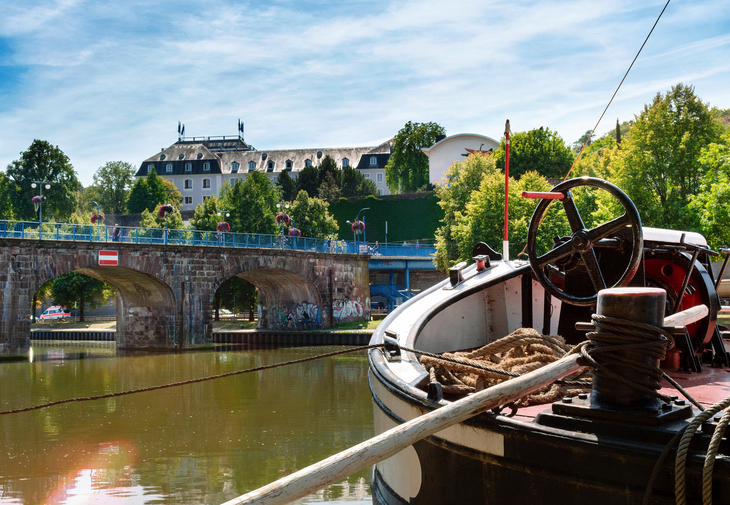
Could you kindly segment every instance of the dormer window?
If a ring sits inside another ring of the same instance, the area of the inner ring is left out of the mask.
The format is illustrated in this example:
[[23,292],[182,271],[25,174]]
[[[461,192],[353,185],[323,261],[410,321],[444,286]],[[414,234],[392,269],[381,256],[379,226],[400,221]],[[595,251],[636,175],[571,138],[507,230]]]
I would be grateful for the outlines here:
[[197,159],[202,159],[203,155],[202,153],[198,153],[197,155]]
[[185,172],[192,172],[192,164],[191,162],[187,162],[186,164],[185,162]]
[[147,172],[148,174],[153,170],[155,169],[155,165],[153,164],[149,164],[147,168]]
[[291,160],[287,160],[285,163],[286,170],[291,171],[293,167],[293,163]]
[[321,158],[323,153],[321,152],[323,151],[318,151],[317,154],[316,153],[318,159],[320,159]]
[[203,170],[206,171],[210,171],[210,162],[206,161],[203,165]]
[[254,161],[250,161],[248,164],[248,171],[250,172],[255,171],[256,167],[256,163]]
[[306,167],[310,167],[312,166],[312,162],[311,159],[306,159],[304,163],[305,168]]
[[377,166],[377,157],[373,156],[371,157],[370,158],[370,166]]
[[275,165],[274,161],[269,161],[267,165],[267,169],[270,173],[271,172],[274,170]]
[[343,158],[342,161],[342,166],[343,168],[349,166],[349,159],[345,158]]
[[160,159],[161,161],[166,159],[166,155],[165,154],[161,154]]
[[180,158],[180,160],[184,159],[184,154],[182,153],[180,153],[178,157],[179,160]]
[[231,166],[232,173],[237,173],[239,169],[239,163],[235,162],[233,162]]
[[173,164],[171,163],[167,163],[166,166],[166,173],[172,173],[173,171]]

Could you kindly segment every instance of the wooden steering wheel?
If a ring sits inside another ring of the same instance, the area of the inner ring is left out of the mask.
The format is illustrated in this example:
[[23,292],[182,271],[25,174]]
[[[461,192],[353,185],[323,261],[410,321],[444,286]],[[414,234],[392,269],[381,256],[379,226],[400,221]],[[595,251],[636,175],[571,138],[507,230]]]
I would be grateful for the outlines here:
[[[643,251],[643,237],[640,217],[632,201],[623,191],[613,184],[598,178],[582,177],[564,181],[547,193],[524,192],[522,196],[541,199],[534,212],[529,225],[527,243],[527,250],[531,268],[535,277],[546,290],[554,296],[570,304],[582,306],[589,306],[595,304],[598,291],[609,287],[622,287],[627,285],[635,275],[641,262]],[[600,188],[608,192],[620,202],[625,211],[623,215],[591,229],[586,228],[576,206],[570,188],[589,186]],[[561,200],[572,232],[569,237],[556,238],[556,243],[552,250],[540,256],[536,253],[537,233],[541,222],[552,200]],[[631,255],[628,265],[618,281],[612,286],[607,286],[597,258],[595,249],[618,249],[624,247],[628,241],[622,238],[630,228],[631,240]],[[565,270],[581,261],[585,267],[596,294],[589,296],[580,296],[572,295],[554,284],[549,278],[548,271],[564,276]],[[618,236],[619,231],[625,232]]]

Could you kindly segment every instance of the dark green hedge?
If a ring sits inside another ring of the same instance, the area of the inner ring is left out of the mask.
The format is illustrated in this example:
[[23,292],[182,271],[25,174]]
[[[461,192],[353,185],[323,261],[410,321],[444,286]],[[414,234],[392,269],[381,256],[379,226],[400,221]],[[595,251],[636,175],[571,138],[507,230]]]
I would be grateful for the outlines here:
[[353,234],[347,220],[353,221],[361,209],[368,207],[371,209],[361,212],[359,217],[364,219],[366,226],[366,237],[368,242],[385,242],[385,222],[388,222],[388,243],[419,240],[432,243],[434,239],[436,230],[440,225],[444,215],[434,192],[425,192],[399,195],[377,196],[370,196],[358,199],[348,199],[342,198],[335,202],[330,202],[329,210],[335,218],[339,226],[338,238],[349,241],[353,239]]

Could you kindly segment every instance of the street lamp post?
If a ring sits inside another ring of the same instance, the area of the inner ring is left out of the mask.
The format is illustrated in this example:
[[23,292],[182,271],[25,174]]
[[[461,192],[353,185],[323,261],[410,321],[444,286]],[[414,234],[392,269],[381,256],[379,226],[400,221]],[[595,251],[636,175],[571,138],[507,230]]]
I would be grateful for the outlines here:
[[31,186],[33,188],[39,187],[39,200],[38,204],[39,216],[39,241],[42,235],[42,214],[43,192],[43,188],[50,189],[50,182],[46,181],[41,181],[33,180]]
[[[370,208],[362,208],[358,213],[356,218],[356,222],[360,220],[359,219],[360,213],[361,213],[366,210],[370,210]],[[366,242],[365,228],[363,226],[363,240]],[[363,223],[364,225],[364,220]]]
[[291,221],[291,219],[287,212],[290,207],[289,203],[285,202],[282,204],[281,202],[276,204],[277,210],[277,214],[276,218],[277,224],[280,228],[279,246],[283,249],[284,239],[284,229],[288,226]]
[[220,245],[222,244],[223,240],[222,241],[223,235],[220,234],[226,232],[226,228],[221,225],[225,223],[230,231],[230,225],[224,221],[230,216],[230,211],[225,209],[221,209],[216,213],[224,220],[221,222],[219,222],[216,228],[218,233],[217,236],[219,244]]

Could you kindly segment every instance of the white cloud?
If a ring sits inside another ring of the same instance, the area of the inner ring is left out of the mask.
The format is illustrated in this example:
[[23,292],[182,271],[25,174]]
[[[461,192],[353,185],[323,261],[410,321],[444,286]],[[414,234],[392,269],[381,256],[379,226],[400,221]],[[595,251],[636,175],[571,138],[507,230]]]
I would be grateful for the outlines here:
[[[232,134],[239,116],[246,123],[246,139],[260,149],[346,145],[361,145],[391,137],[407,120],[440,122],[451,134],[468,131],[499,138],[508,117],[517,131],[546,125],[571,142],[592,128],[665,2],[531,1],[512,2],[484,1],[349,2],[326,8],[315,3],[279,2],[262,5],[235,1],[179,2],[110,4],[95,2],[31,2],[10,9],[0,26],[8,45],[0,50],[6,72],[0,75],[0,88],[7,98],[0,102],[0,119],[6,127],[0,143],[0,166],[5,166],[37,137],[59,145],[71,159],[85,185],[90,183],[94,171],[107,161],[119,159],[136,164],[176,140],[177,120],[185,121],[188,136]],[[598,131],[611,129],[616,117],[628,119],[656,94],[677,83],[696,84],[700,96],[724,108],[729,15],[716,10],[708,20],[708,2],[671,4]]]

